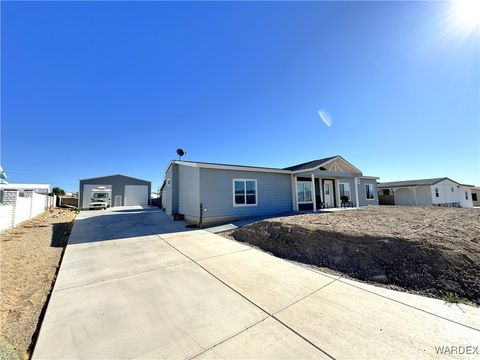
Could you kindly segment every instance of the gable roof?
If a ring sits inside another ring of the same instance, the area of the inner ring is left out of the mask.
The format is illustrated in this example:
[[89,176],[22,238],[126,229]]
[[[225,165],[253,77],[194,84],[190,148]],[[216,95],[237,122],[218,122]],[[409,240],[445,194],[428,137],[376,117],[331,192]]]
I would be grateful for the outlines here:
[[443,177],[441,178],[418,179],[416,180],[408,180],[392,182],[386,182],[378,183],[378,188],[391,188],[398,187],[421,186],[429,186],[434,185],[440,182],[445,180],[449,180],[459,185],[467,186],[471,186],[472,185],[467,185],[461,184],[447,177]]
[[326,158],[318,159],[303,163],[284,168],[286,170],[294,171],[311,169],[316,167],[320,167],[323,164],[339,156],[337,155],[335,156],[328,157]]
[[360,175],[363,175],[361,171],[356,167],[339,155],[335,155],[330,157],[314,160],[304,163],[296,165],[286,168],[294,173],[296,173],[316,170],[323,166],[336,161],[339,160],[344,163],[353,170]]
[[361,171],[339,155],[337,155],[311,161],[304,163],[284,168],[263,167],[255,166],[242,165],[218,163],[204,162],[181,160],[171,160],[165,172],[166,174],[172,164],[176,164],[194,167],[217,169],[252,171],[265,172],[289,174],[305,171],[315,170],[321,166],[334,160],[339,159],[344,162],[350,167],[362,175]]
[[133,177],[120,174],[112,174],[114,175],[109,175],[97,177],[91,178],[80,179],[80,181],[84,181],[88,180],[88,181],[92,180],[108,178],[116,177],[120,177],[124,178],[131,179],[144,182],[146,183],[150,183],[150,181]]

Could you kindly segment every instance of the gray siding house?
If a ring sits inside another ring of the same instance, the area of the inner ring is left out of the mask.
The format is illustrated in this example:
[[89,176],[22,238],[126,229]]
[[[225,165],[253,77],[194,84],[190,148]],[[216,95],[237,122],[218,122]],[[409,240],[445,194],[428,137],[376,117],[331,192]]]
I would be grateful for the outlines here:
[[172,219],[181,214],[188,222],[206,224],[256,216],[276,214],[294,211],[316,211],[320,209],[347,206],[361,206],[378,204],[376,177],[363,176],[362,172],[340,156],[333,156],[328,158],[320,159],[282,169],[261,167],[175,160],[170,162],[165,173],[165,180],[162,186],[162,206]]
[[151,182],[119,174],[114,175],[92,178],[80,180],[79,191],[79,207],[83,209],[88,209],[90,204],[92,191],[97,188],[102,188],[108,190],[110,194],[109,201],[109,206],[128,206],[135,205],[146,206],[150,203],[151,191]]

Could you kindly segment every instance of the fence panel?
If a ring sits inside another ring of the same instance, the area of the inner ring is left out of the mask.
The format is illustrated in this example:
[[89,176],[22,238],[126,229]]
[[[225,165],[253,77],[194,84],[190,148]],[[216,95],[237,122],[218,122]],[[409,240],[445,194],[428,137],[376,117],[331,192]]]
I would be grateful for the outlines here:
[[0,231],[7,229],[12,227],[13,206],[11,205],[3,205],[1,206],[0,207]]
[[29,197],[22,197],[18,196],[16,202],[15,206],[14,219],[14,227],[22,222],[30,219],[31,205],[31,198]]
[[47,208],[47,196],[45,195],[40,194],[36,193],[33,193],[31,199],[32,203],[31,204],[31,211],[30,218],[32,218],[44,212]]

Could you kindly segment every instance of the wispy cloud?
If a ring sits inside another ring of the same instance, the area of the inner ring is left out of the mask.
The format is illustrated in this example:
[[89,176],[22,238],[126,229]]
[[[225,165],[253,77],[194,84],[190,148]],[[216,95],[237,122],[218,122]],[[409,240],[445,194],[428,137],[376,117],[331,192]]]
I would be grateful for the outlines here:
[[327,127],[329,127],[331,126],[333,122],[329,114],[324,110],[320,110],[319,109],[318,114],[323,122],[324,122]]

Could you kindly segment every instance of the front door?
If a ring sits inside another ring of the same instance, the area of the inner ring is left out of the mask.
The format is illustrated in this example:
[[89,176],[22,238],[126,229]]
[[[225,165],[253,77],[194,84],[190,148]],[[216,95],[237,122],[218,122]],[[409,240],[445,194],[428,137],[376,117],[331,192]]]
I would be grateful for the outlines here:
[[334,202],[333,185],[333,181],[331,180],[324,180],[323,187],[324,196],[324,200],[326,207],[333,208],[334,206]]
[[122,206],[122,196],[120,195],[115,195],[115,199],[114,204],[115,207],[120,206]]

